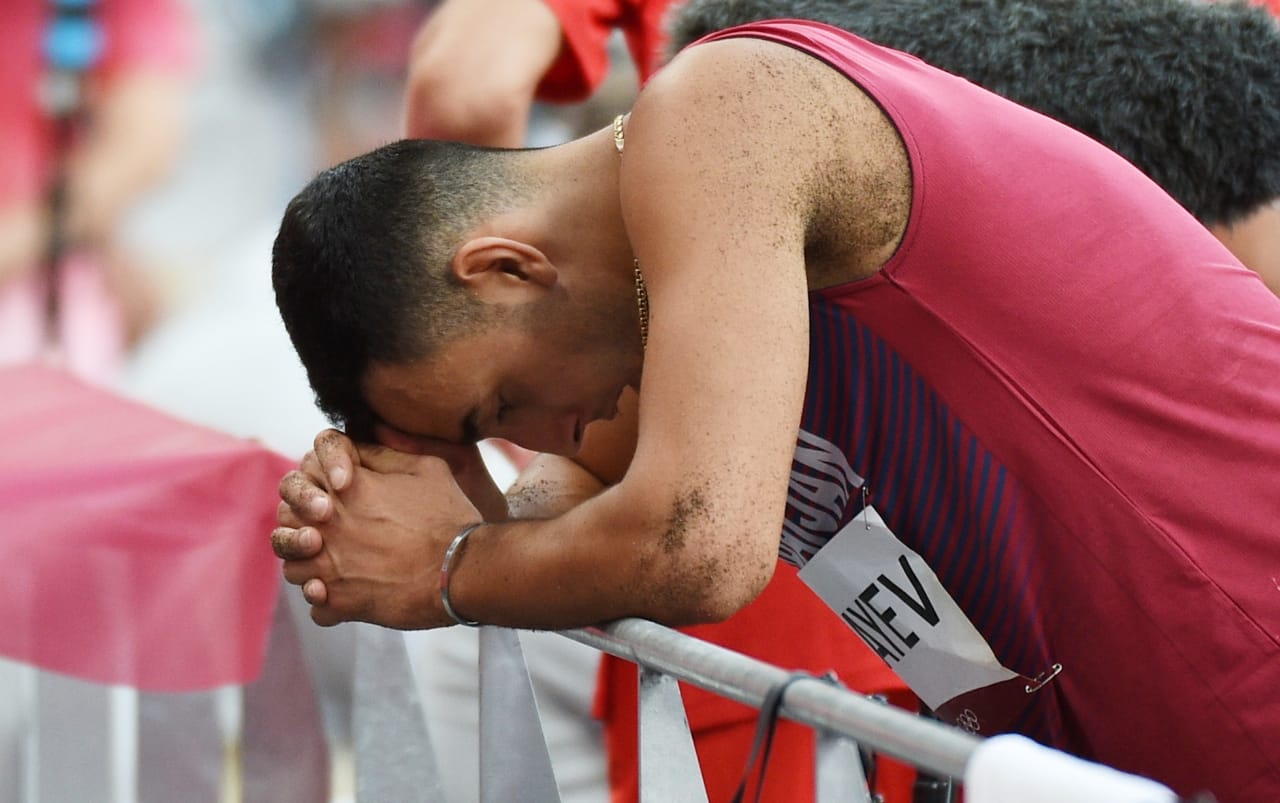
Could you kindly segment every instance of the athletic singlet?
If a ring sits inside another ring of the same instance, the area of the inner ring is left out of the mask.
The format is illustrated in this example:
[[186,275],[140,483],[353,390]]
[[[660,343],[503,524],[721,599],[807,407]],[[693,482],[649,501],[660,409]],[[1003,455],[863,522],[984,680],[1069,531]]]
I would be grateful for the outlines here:
[[[913,172],[912,210],[901,248],[874,278],[810,293],[811,342],[808,384],[780,551],[801,567],[870,503],[901,542],[922,557],[1003,666],[1028,680],[1018,716],[1004,726],[1056,747],[1165,782],[1184,793],[1209,788],[1222,801],[1280,800],[1280,308],[1280,301],[1167,195],[1128,163],[1083,135],[915,59],[821,24],[789,20],[746,25],[702,39],[747,36],[780,42],[826,61],[874,97],[900,131]],[[881,620],[859,631],[892,665],[910,651],[935,609],[909,577],[865,590],[863,613]],[[985,734],[979,707],[969,726]]]

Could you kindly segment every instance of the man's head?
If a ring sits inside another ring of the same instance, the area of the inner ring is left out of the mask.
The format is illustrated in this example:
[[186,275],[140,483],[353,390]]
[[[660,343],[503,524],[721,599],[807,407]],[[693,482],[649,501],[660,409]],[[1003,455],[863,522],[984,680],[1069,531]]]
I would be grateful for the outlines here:
[[362,440],[370,438],[374,418],[363,397],[362,383],[372,363],[408,363],[429,356],[442,344],[486,320],[495,313],[477,300],[449,268],[454,251],[469,230],[520,196],[523,184],[510,163],[514,154],[440,142],[402,140],[322,172],[288,204],[273,250],[273,282],[279,310],[324,414]]
[[[377,440],[409,450],[414,436],[463,442],[496,435],[540,451],[573,452],[588,422],[613,415],[622,386],[636,383],[641,355],[626,239],[615,248],[566,247],[551,230],[563,209],[550,210],[544,198],[565,198],[568,193],[541,193],[534,151],[495,150],[441,142],[403,140],[322,172],[288,204],[273,250],[273,279],[279,310],[324,414],[358,440]],[[624,270],[600,270],[600,260]]]
[[760,19],[790,17],[816,20],[847,29],[877,43],[902,50],[1083,131],[1129,159],[1216,233],[1242,224],[1280,198],[1280,25],[1264,10],[1233,2],[1189,2],[1182,0],[778,0],[692,0],[676,8],[671,21],[671,47],[676,50],[712,31]]

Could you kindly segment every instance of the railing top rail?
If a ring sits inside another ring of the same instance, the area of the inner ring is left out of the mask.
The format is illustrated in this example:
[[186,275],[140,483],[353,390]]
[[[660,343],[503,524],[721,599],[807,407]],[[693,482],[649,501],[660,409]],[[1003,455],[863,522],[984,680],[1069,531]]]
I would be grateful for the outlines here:
[[[787,690],[780,715],[797,722],[848,736],[867,748],[903,759],[923,769],[963,779],[965,767],[981,740],[960,730],[901,711],[844,688],[815,678],[796,682]],[[759,709],[770,689],[792,677],[786,670],[699,640],[645,619],[624,619],[599,627],[562,631],[563,636]]]

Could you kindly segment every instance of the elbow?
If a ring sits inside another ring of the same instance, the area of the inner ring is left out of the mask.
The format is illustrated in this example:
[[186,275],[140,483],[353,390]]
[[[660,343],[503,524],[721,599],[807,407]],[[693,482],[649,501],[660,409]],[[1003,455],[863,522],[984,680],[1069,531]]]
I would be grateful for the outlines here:
[[724,578],[714,586],[701,602],[696,611],[698,623],[718,623],[729,619],[751,603],[762,593],[772,577],[776,561],[763,565],[727,572]]
[[745,548],[740,544],[731,547],[723,545],[717,550],[691,550],[673,560],[668,583],[663,585],[665,599],[660,600],[665,623],[681,626],[722,622],[730,618],[757,598],[770,581],[777,564],[776,549],[767,553],[754,545]]
[[628,492],[629,477],[600,499],[612,500],[620,514],[611,524],[627,536],[618,544],[627,546],[612,553],[626,556],[618,566],[621,584],[632,596],[631,610],[625,614],[648,618],[672,627],[725,621],[752,602],[768,585],[776,568],[783,516],[780,506],[743,504],[739,498],[722,498],[710,486],[686,483],[669,497],[646,490],[633,495]]

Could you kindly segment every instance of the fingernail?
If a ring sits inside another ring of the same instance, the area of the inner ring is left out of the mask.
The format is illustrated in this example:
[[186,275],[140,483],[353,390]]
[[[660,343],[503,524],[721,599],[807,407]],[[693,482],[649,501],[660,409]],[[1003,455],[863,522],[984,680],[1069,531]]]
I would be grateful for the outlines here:
[[312,514],[317,517],[323,517],[329,510],[329,500],[327,496],[323,495],[319,495],[310,500],[309,507]]
[[297,541],[299,547],[305,550],[310,550],[315,548],[317,544],[317,540],[318,536],[316,531],[310,528],[303,528],[298,532]]
[[341,467],[335,467],[329,474],[331,484],[335,489],[344,487],[348,476],[345,468]]

